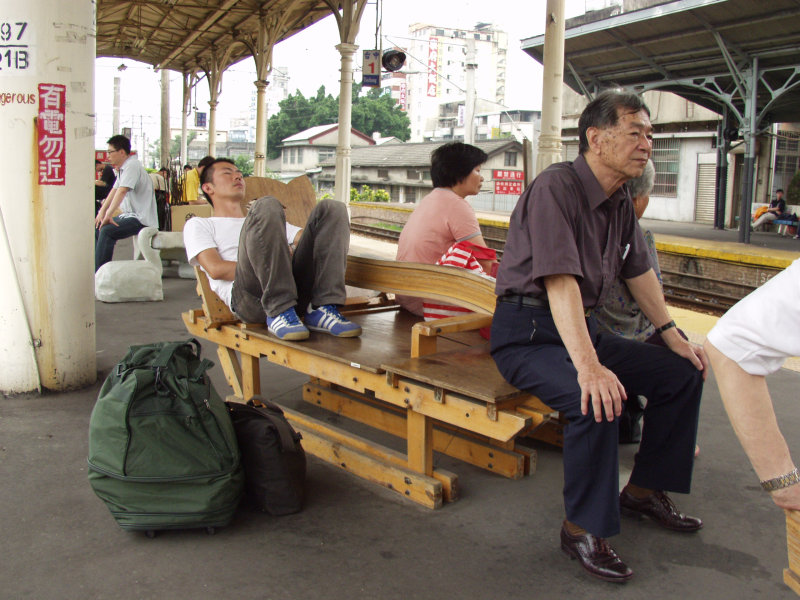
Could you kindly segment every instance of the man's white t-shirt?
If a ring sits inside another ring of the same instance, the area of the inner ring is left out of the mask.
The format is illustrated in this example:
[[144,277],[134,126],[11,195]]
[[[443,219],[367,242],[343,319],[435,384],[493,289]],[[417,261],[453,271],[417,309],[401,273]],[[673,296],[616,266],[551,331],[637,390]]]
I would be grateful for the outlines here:
[[[189,263],[195,266],[201,266],[197,260],[197,255],[210,248],[216,248],[221,258],[227,261],[237,261],[240,234],[245,218],[217,217],[204,218],[194,217],[185,223],[183,234],[186,251]],[[234,281],[216,280],[209,277],[210,287],[231,309],[231,295]],[[301,229],[287,222],[286,227],[287,244],[293,242],[296,235]]]

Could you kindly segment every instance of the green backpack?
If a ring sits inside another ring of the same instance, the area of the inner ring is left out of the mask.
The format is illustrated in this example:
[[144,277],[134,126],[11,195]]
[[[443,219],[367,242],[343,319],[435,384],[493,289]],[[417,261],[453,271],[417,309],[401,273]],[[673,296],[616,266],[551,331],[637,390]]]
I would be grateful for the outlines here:
[[191,339],[185,342],[163,342],[131,347],[125,357],[112,371],[104,382],[91,416],[89,433],[88,476],[95,493],[104,501],[119,525],[126,530],[143,530],[152,536],[156,530],[203,527],[213,533],[213,528],[230,523],[242,495],[244,478],[234,429],[226,407],[211,385],[206,372],[214,363],[201,358],[198,340]]

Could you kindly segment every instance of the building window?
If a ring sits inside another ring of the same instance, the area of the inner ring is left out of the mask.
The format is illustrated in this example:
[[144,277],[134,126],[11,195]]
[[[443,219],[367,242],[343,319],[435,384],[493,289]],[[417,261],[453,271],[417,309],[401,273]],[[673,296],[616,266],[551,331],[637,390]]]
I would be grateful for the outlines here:
[[517,152],[504,152],[504,166],[509,167],[515,167],[517,164]]
[[378,178],[387,179],[389,178],[389,173],[388,169],[382,169],[378,168],[377,173]]
[[406,178],[409,180],[419,180],[419,172],[415,170],[412,169],[408,169],[406,174]]
[[289,160],[290,164],[295,164],[295,148],[290,148],[289,151],[290,155]]
[[772,191],[779,189],[784,189],[788,187],[795,173],[800,167],[800,132],[780,130],[779,129],[776,142],[775,163]]
[[578,151],[579,145],[576,141],[572,143],[564,143],[562,146],[562,155],[565,161],[574,161],[578,156]]
[[422,180],[430,181],[431,179],[431,175],[429,170],[426,170],[422,172]]
[[288,163],[288,158],[289,150],[285,148],[284,148],[282,152],[283,165]]
[[302,161],[303,148],[297,148],[297,163],[301,163]]
[[318,151],[318,160],[320,163],[334,158],[335,154],[335,150],[330,148],[323,148]]
[[677,197],[677,189],[679,170],[680,148],[680,140],[672,138],[658,138],[653,140],[652,158],[656,171],[654,188],[651,194],[655,196]]
[[400,202],[400,186],[389,186],[390,202]]

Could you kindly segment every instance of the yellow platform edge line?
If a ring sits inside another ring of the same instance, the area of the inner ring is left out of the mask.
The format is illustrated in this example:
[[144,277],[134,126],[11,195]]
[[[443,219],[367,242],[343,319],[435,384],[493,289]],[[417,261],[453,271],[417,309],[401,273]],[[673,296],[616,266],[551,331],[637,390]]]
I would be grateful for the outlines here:
[[800,257],[800,251],[792,252],[784,250],[746,247],[744,244],[704,240],[661,234],[655,234],[656,249],[660,251],[683,255],[714,259],[726,262],[737,263],[781,269],[788,267],[792,262]]

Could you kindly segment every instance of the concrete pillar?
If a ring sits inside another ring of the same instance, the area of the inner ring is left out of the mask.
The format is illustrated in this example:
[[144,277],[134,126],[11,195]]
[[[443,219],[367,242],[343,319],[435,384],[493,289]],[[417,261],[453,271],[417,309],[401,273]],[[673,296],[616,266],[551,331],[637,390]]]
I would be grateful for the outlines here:
[[192,74],[184,72],[182,76],[183,89],[182,94],[182,102],[181,135],[180,162],[180,168],[179,170],[182,174],[182,166],[188,162],[187,124],[190,100]]
[[160,147],[160,158],[158,168],[167,166],[169,162],[170,136],[170,127],[169,123],[170,119],[169,106],[169,71],[165,69],[161,69],[161,111],[160,136],[161,140]]
[[9,394],[45,388],[58,391],[86,386],[96,381],[93,240],[95,2],[88,0],[70,2],[32,1],[16,4],[9,23],[15,44],[3,56],[3,86],[6,99],[0,121],[0,169],[5,186],[0,198],[0,281],[4,282],[0,298],[0,391]]
[[208,128],[208,155],[216,157],[216,108],[219,102],[210,100],[208,103],[209,105]]
[[353,72],[353,56],[358,49],[357,45],[350,43],[342,43],[336,46],[341,56],[341,70],[338,121],[338,139],[337,143],[334,199],[348,204],[350,198],[351,176],[351,127]]
[[260,177],[266,176],[266,157],[267,135],[267,113],[266,90],[268,82],[264,80],[258,80],[253,83],[257,88],[256,108],[257,112],[256,119],[255,155],[254,160],[254,175]]
[[353,55],[359,48],[354,42],[359,30],[360,22],[367,0],[349,0],[340,3],[340,9],[331,9],[337,22],[341,43],[336,46],[341,56],[341,71],[338,121],[339,125],[337,147],[334,199],[345,203],[349,202],[351,179],[351,148],[350,144],[351,130],[352,98],[353,74]]
[[120,125],[120,107],[121,77],[114,77],[113,84],[113,96],[112,119],[112,135],[116,135],[121,132]]
[[536,175],[551,164],[562,161],[561,150],[562,89],[563,85],[565,23],[564,18],[564,0],[547,0],[545,38],[543,54],[543,84],[541,130],[538,142],[538,150],[536,162]]

